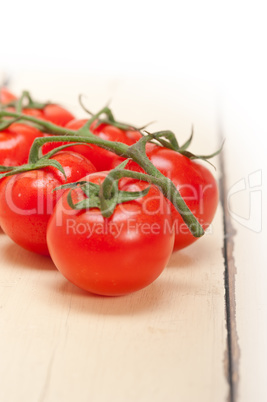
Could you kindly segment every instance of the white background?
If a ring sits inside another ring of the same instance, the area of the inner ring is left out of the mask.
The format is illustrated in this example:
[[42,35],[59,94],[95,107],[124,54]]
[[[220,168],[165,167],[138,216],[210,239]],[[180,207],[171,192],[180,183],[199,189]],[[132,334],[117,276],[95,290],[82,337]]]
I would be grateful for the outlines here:
[[[167,0],[163,2],[138,0],[131,2],[118,0],[112,1],[103,0],[99,2],[77,0],[73,2],[48,0],[42,3],[34,1],[24,1],[6,2],[1,7],[1,38],[0,69],[10,74],[23,70],[57,70],[67,72],[99,72],[103,74],[144,75],[155,76],[163,80],[190,81],[196,88],[206,86],[216,90],[222,102],[226,100],[229,107],[250,117],[254,126],[265,113],[267,84],[266,73],[267,69],[266,42],[267,34],[264,1],[217,1],[205,0],[173,1]],[[258,128],[266,131],[265,127]]]
[[267,33],[264,2],[260,0],[244,2],[240,0],[226,1],[197,0],[181,1],[166,0],[162,2],[147,0],[130,2],[118,0],[88,1],[77,0],[73,2],[48,0],[42,3],[30,0],[9,2],[1,5],[1,36],[0,69],[10,75],[22,70],[43,71],[79,72],[122,75],[127,77],[135,75],[154,76],[158,79],[190,83],[195,89],[203,92],[203,88],[214,90],[223,109],[239,122],[241,118],[246,120],[246,124],[251,126],[253,133],[267,133],[264,118],[266,104],[267,82],[266,74],[267,68],[266,45]]
[[224,87],[230,84],[243,95],[261,84],[266,75],[266,25],[263,1],[185,1],[175,1],[166,0],[162,2],[137,0],[132,3],[120,0],[95,2],[77,0],[73,2],[47,0],[46,2],[26,1],[5,2],[1,7],[1,67],[13,71],[25,68],[78,70],[129,73],[146,73],[181,78],[188,77]]

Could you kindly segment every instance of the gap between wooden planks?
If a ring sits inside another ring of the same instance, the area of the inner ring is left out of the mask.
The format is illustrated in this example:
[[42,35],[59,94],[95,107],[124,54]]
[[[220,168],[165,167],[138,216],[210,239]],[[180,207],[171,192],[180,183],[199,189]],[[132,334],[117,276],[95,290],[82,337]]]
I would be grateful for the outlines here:
[[[235,292],[236,270],[234,255],[234,240],[235,232],[227,208],[227,182],[225,168],[224,151],[220,155],[220,168],[221,172],[220,183],[220,188],[221,202],[223,210],[223,223],[224,233],[223,252],[225,264],[225,271],[224,275],[225,285],[225,301],[226,317],[227,339],[227,348],[225,358],[225,368],[229,386],[228,402],[235,402],[237,399],[238,392],[239,372],[240,348],[239,349],[236,319],[236,303]],[[224,140],[221,130],[221,126],[219,130],[221,139]]]

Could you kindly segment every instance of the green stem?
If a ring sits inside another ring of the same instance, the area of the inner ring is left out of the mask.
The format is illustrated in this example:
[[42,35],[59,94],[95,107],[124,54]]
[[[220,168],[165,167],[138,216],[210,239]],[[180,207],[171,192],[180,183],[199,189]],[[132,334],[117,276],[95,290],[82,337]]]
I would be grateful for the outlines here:
[[87,137],[75,135],[60,136],[48,137],[40,137],[35,139],[32,146],[30,151],[29,158],[30,163],[34,163],[42,157],[42,153],[41,149],[44,144],[49,142],[73,142],[78,143],[76,142],[87,144],[93,144],[124,157],[127,153],[129,147],[125,144],[118,142],[114,142],[102,139],[92,134],[88,133]]
[[[16,112],[0,111],[0,118],[5,117],[13,117],[19,120],[22,120],[30,122],[42,127],[46,132],[52,135],[83,135],[87,136],[90,132],[90,127],[93,122],[98,119],[98,117],[104,114],[110,119],[114,119],[111,111],[108,107],[104,107],[90,119],[89,119],[81,129],[77,131],[58,126],[50,122],[36,118],[35,117],[26,115],[20,112]],[[29,95],[23,93],[24,97]],[[22,108],[22,105],[19,105],[20,109]],[[23,96],[21,99],[23,100]]]
[[3,117],[13,117],[19,119],[19,120],[23,120],[34,123],[44,128],[47,132],[52,134],[53,135],[75,135],[77,131],[64,128],[56,125],[50,122],[36,118],[32,116],[27,115],[20,113],[10,112],[4,111],[0,111],[0,118]]

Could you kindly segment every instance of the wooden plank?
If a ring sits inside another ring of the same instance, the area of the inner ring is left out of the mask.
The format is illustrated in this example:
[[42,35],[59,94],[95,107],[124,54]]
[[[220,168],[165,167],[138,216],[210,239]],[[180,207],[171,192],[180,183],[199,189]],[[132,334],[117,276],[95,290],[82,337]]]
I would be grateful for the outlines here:
[[[231,324],[234,328],[233,334],[234,347],[233,354],[235,397],[242,402],[259,401],[267,401],[267,387],[266,383],[267,361],[267,294],[266,290],[267,274],[266,268],[267,262],[265,250],[266,246],[266,215],[264,211],[264,201],[266,197],[266,188],[263,184],[267,169],[265,150],[266,134],[265,111],[266,103],[264,98],[267,87],[267,83],[258,78],[253,89],[249,87],[244,88],[238,87],[238,94],[231,88],[225,95],[223,104],[222,127],[223,133],[226,138],[225,151],[226,195],[226,211],[228,215],[228,227],[232,233],[232,251],[229,265],[231,281],[230,286],[235,288],[232,293],[232,309]],[[259,80],[261,85],[256,85]]]
[[[116,298],[97,297],[81,291],[68,283],[54,267],[50,259],[29,253],[16,246],[4,234],[0,233],[0,334],[0,400],[7,402],[25,401],[29,402],[44,401],[49,402],[63,400],[67,402],[75,400],[96,402],[109,401],[151,401],[216,402],[225,401],[229,391],[225,370],[225,362],[227,358],[227,340],[224,297],[223,220],[222,207],[219,206],[214,223],[206,236],[183,251],[173,254],[167,267],[158,280],[146,289],[124,297]],[[33,91],[36,97],[56,99],[76,111],[74,96],[81,92],[89,94],[89,108],[98,109],[112,96],[112,106],[119,119],[141,124],[157,119],[153,129],[164,128],[175,130],[182,142],[186,139],[194,122],[197,137],[192,150],[211,152],[218,146],[217,125],[213,94],[194,90],[192,86],[177,83],[155,82],[147,78],[126,80],[115,77],[72,77],[46,76],[46,86],[42,82],[42,74],[22,73],[13,83],[13,89],[17,91],[27,88]]]

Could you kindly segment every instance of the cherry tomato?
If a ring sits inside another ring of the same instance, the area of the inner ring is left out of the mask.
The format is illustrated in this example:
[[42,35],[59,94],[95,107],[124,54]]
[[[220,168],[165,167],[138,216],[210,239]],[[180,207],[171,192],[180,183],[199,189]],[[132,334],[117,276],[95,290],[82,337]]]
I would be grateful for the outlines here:
[[58,105],[54,104],[48,104],[42,109],[33,109],[29,108],[23,109],[23,113],[37,118],[49,121],[55,124],[60,126],[64,126],[69,122],[74,119],[74,115],[64,108]]
[[[219,195],[218,194],[218,187],[215,178],[207,167],[201,162],[190,159],[177,152],[166,148],[151,144],[146,144],[146,150],[147,156],[157,169],[168,178],[172,180],[184,200],[191,211],[205,230],[209,227],[214,217],[217,208]],[[173,223],[175,234],[174,251],[182,249],[188,246],[197,240],[192,234],[179,213],[169,201],[173,217]],[[137,171],[144,172],[142,168],[131,159],[127,164],[126,169]],[[122,158],[117,158],[112,165],[114,169],[122,160]]]
[[[95,208],[82,210],[71,209],[67,201],[69,189],[57,204],[48,226],[47,241],[51,257],[59,271],[71,282],[82,289],[97,294],[110,296],[123,295],[143,288],[151,283],[160,275],[167,263],[173,248],[173,231],[168,229],[171,225],[171,220],[166,201],[157,187],[151,186],[148,194],[144,197],[117,205],[112,216],[104,219],[99,209]],[[126,191],[140,191],[147,187],[147,183],[134,180],[122,179],[119,184],[119,189]],[[102,172],[90,175],[83,179],[95,183],[101,182],[108,172]],[[82,200],[85,196],[80,188],[76,188],[71,194],[73,201]]]
[[[161,147],[156,147],[148,152],[149,159],[164,175],[172,180],[178,190],[191,211],[205,230],[209,227],[214,217],[217,208],[219,196],[217,183],[214,177],[208,168],[204,166],[204,162],[192,160],[177,152]],[[189,229],[182,219],[177,210],[171,205],[174,222],[175,238],[174,251],[181,249],[191,244],[197,240],[191,233]]]
[[1,87],[0,90],[0,104],[7,104],[12,101],[17,99],[18,98],[14,95],[4,87]]
[[[43,109],[25,108],[23,110],[23,114],[29,115],[37,118],[46,120],[50,121],[55,124],[61,126],[65,126],[69,122],[74,119],[74,115],[66,109],[56,104],[47,104]],[[0,104],[6,104],[14,100],[17,100],[17,97],[10,92],[4,87],[0,88]],[[15,107],[10,107],[6,110],[11,111],[15,111]]]
[[88,173],[95,172],[95,169],[91,162],[81,155],[67,151],[60,151],[50,159],[56,159],[63,167],[67,178],[56,168],[51,166],[18,174],[5,178],[0,185],[0,224],[5,233],[15,242],[26,249],[40,254],[49,255],[46,241],[46,232],[47,224],[57,201],[64,191],[62,190],[52,192],[54,188],[66,183],[76,181]]
[[[120,142],[131,145],[138,141],[141,137],[140,132],[133,130],[123,130],[108,124],[104,123],[99,124],[93,123],[89,129],[97,136],[105,140]],[[89,146],[79,145],[71,147],[71,151],[72,150],[81,154],[87,157],[94,165],[98,171],[111,170],[114,160],[117,159],[117,155],[111,152],[92,144],[89,148]],[[78,130],[85,124],[87,120],[74,120],[70,122],[64,127],[74,130]],[[43,146],[43,152],[44,154],[48,152],[52,149],[59,145],[59,143],[48,143]]]
[[33,142],[35,138],[43,136],[41,132],[34,127],[23,124],[17,123],[13,123],[10,127],[0,132],[0,165],[4,165],[9,166],[16,165],[14,166],[21,165],[27,163],[28,159],[29,151]]

